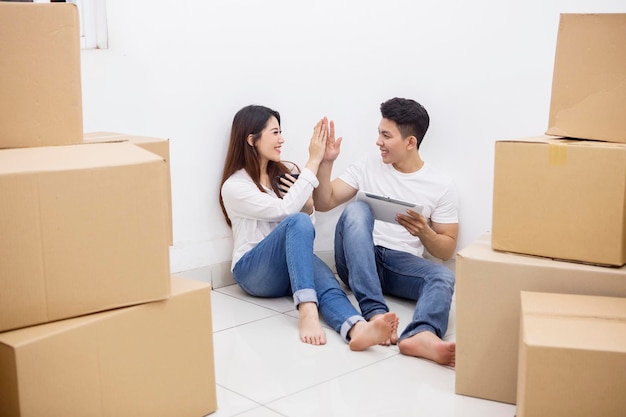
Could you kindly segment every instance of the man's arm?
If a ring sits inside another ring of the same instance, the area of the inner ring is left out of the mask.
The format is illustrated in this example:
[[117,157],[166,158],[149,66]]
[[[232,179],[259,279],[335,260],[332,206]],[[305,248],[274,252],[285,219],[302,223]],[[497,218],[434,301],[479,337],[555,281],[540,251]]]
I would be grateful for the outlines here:
[[454,255],[457,247],[458,227],[458,223],[452,223],[448,224],[444,223],[432,223],[430,229],[435,233],[424,233],[423,236],[418,236],[430,254],[444,261],[451,259]]
[[349,200],[356,195],[357,190],[338,178],[331,182],[330,177],[332,169],[332,162],[324,161],[320,166],[317,174],[319,182],[319,186],[313,190],[313,197],[316,210],[323,212],[328,211]]

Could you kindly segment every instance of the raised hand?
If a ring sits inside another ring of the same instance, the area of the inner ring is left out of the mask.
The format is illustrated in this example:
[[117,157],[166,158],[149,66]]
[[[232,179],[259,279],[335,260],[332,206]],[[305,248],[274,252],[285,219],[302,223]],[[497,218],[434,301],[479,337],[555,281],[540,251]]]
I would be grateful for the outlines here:
[[309,147],[309,160],[317,164],[321,163],[324,158],[325,150],[328,137],[328,120],[325,116],[315,125],[313,135],[312,135]]
[[324,157],[324,161],[332,162],[336,160],[340,152],[340,148],[342,140],[342,137],[335,139],[335,128],[334,121],[330,120],[330,125],[329,134],[326,143],[326,147]]

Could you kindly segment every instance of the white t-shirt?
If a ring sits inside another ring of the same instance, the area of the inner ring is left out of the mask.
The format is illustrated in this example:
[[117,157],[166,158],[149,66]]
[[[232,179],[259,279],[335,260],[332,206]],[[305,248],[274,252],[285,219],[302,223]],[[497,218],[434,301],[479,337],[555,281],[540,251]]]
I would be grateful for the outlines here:
[[[385,164],[378,153],[372,152],[353,163],[339,178],[355,189],[410,202],[424,206],[423,215],[432,222],[441,223],[458,223],[458,200],[456,190],[452,180],[426,163],[418,171],[411,173],[403,173],[398,171],[390,164]],[[419,239],[411,235],[402,226],[385,222],[375,221],[373,236],[375,244],[391,249],[403,251],[419,256],[423,255],[424,247]]]
[[254,247],[263,239],[283,220],[289,215],[299,212],[310,197],[314,189],[319,183],[313,172],[305,168],[287,194],[281,200],[270,188],[266,188],[265,192],[261,192],[244,169],[240,169],[228,178],[224,183],[221,190],[223,202],[232,225],[234,244],[231,271],[239,259],[248,251]]

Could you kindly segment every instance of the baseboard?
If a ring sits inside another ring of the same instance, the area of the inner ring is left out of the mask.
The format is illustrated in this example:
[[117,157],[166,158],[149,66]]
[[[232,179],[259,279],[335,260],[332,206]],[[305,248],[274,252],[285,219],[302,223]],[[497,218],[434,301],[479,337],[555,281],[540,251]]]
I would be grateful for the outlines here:
[[228,261],[199,268],[178,272],[174,275],[205,282],[210,283],[214,289],[230,285],[235,284],[232,274],[230,270],[231,262]]
[[[176,273],[176,275],[205,282],[211,283],[213,288],[220,288],[226,286],[235,284],[230,267],[231,269],[231,261],[227,261],[203,267],[180,272]],[[333,251],[319,251],[314,253],[327,264],[334,273],[336,273]],[[455,268],[455,259],[442,263],[453,271]]]

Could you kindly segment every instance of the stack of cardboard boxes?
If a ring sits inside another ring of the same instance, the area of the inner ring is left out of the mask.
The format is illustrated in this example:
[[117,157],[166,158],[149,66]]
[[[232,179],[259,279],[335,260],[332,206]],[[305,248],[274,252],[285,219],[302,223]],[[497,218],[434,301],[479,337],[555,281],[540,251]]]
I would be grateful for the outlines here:
[[0,416],[74,415],[123,416],[129,415],[204,416],[216,410],[210,287],[206,284],[169,275],[169,247],[172,241],[171,202],[169,170],[169,144],[168,140],[107,133],[83,134],[78,16],[75,4],[57,3],[0,3],[0,214]]
[[626,14],[562,14],[559,26],[548,131],[540,137],[498,141],[495,146],[495,160],[492,231],[458,252],[457,260],[457,338],[456,393],[515,404],[518,417],[595,415],[626,416],[626,318],[626,188]]

